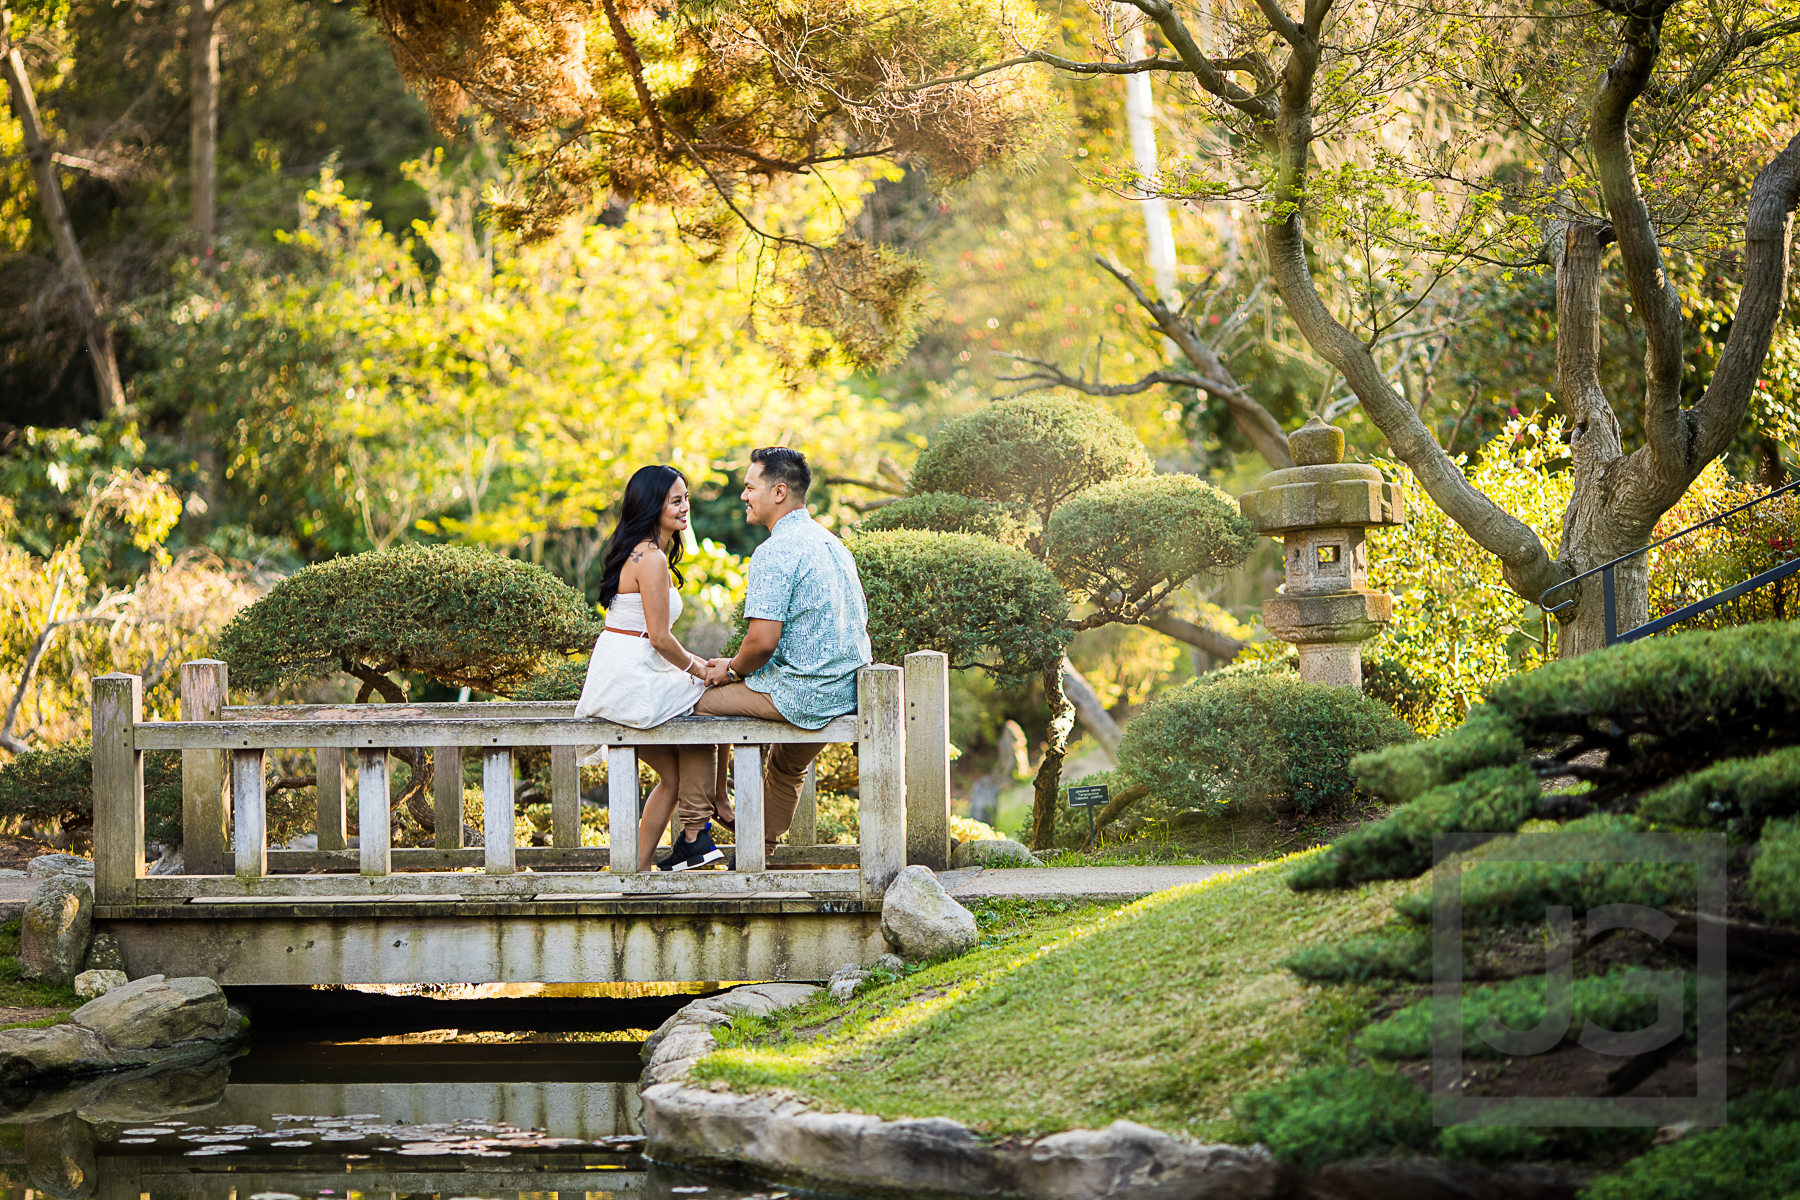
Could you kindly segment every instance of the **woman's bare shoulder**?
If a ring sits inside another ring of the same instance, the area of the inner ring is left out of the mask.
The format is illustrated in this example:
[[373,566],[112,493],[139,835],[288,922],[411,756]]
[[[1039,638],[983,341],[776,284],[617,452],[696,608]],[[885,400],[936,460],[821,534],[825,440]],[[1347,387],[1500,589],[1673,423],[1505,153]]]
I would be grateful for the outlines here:
[[633,548],[628,556],[628,563],[641,567],[645,565],[667,565],[667,555],[654,542],[647,539]]

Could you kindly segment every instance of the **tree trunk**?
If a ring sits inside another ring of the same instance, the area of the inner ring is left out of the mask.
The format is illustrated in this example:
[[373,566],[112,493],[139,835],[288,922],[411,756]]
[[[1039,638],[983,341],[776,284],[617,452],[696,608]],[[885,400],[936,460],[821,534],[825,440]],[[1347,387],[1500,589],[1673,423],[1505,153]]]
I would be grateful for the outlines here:
[[188,45],[190,60],[190,228],[196,236],[202,261],[211,268],[215,234],[216,149],[218,118],[219,42],[216,0],[189,0]]
[[1060,667],[1044,672],[1043,681],[1044,693],[1051,712],[1045,750],[1035,781],[1031,843],[1031,849],[1048,849],[1053,845],[1056,807],[1062,766],[1074,720],[1074,709],[1064,694]]
[[0,65],[7,75],[12,111],[20,123],[44,219],[49,228],[63,274],[74,295],[76,314],[83,325],[102,416],[110,415],[123,407],[125,400],[112,337],[68,214],[54,164],[52,147],[45,132],[22,54],[10,38],[11,14],[0,7]]
[[1093,687],[1065,655],[1062,664],[1062,683],[1066,696],[1071,702],[1078,720],[1106,753],[1116,767],[1119,760],[1118,753],[1122,734],[1120,728],[1107,711]]
[[[431,797],[434,768],[432,757],[422,748],[392,748],[390,753],[408,764],[411,769],[411,778],[398,803],[390,807],[396,821],[398,813],[403,806],[427,832],[435,832],[435,812]],[[405,692],[382,671],[344,658],[340,664],[344,670],[363,683],[355,702],[359,704],[366,702],[371,694],[379,694],[384,703],[405,703]]]

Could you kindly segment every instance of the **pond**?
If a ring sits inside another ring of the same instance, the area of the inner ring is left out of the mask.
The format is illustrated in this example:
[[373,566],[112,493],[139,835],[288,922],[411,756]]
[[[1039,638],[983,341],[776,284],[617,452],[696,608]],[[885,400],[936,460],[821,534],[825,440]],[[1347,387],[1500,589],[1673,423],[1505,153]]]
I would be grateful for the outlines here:
[[178,1200],[360,1200],[365,1197],[513,1198],[518,1197],[733,1200],[786,1197],[787,1190],[696,1175],[644,1161],[637,1085],[641,1039],[684,1002],[730,983],[662,985],[501,985],[400,989],[240,989],[230,996],[253,1014],[252,1040],[247,1053],[173,1071],[112,1075],[68,1086],[0,1092],[0,1195],[5,1200]]

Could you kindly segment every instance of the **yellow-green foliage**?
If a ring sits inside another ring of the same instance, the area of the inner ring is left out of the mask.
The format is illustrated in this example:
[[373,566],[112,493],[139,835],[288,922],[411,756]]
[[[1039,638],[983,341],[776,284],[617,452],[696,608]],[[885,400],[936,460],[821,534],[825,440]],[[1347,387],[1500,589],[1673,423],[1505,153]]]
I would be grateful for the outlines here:
[[1791,746],[1755,757],[1726,759],[1646,795],[1639,803],[1639,813],[1647,819],[1676,826],[1703,827],[1749,818],[1753,824],[1768,816],[1788,814],[1800,809],[1800,746]]
[[1023,548],[1026,544],[1033,514],[1022,503],[1004,504],[950,492],[927,492],[904,497],[873,512],[862,521],[860,529],[866,532],[908,529],[950,533],[965,533],[985,537],[1015,548]]
[[1377,993],[1362,985],[1323,989],[1303,985],[1279,964],[1296,950],[1338,942],[1381,927],[1397,885],[1377,885],[1352,894],[1296,894],[1281,885],[1286,864],[1272,864],[1162,892],[1113,912],[1085,911],[861,993],[844,1006],[821,1001],[782,1016],[773,1041],[741,1039],[698,1063],[696,1079],[725,1081],[740,1089],[787,1087],[821,1104],[892,1118],[946,1116],[996,1136],[1103,1127],[1118,1118],[1211,1139],[1232,1134],[1231,1104],[1245,1089],[1271,1085],[1304,1065],[1340,1059]]
[[1289,879],[1296,890],[1344,886],[1374,879],[1410,878],[1431,866],[1435,836],[1441,833],[1501,833],[1515,831],[1530,815],[1540,792],[1537,778],[1528,766],[1485,767],[1449,784],[1437,787],[1378,822],[1360,827],[1330,846],[1320,857],[1303,862]]
[[[1650,614],[1652,619],[1720,591],[1789,560],[1800,537],[1800,496],[1792,492],[1734,516],[1700,528],[1650,552]],[[1658,540],[1747,503],[1766,489],[1732,480],[1723,457],[1713,460],[1684,493],[1679,503],[1660,519],[1651,539]],[[1797,609],[1791,583],[1784,589],[1779,585],[1757,591],[1691,619],[1684,626],[1720,628],[1749,621],[1765,621],[1793,615]]]
[[1127,727],[1120,747],[1121,773],[1177,807],[1213,810],[1229,805],[1264,805],[1307,813],[1328,813],[1348,803],[1356,792],[1348,763],[1359,753],[1412,738],[1412,730],[1387,707],[1353,690],[1306,682],[1285,671],[1271,669],[1214,680],[1212,672],[1154,699]]
[[928,649],[947,653],[953,667],[983,666],[1003,682],[1017,682],[1055,667],[1071,634],[1065,625],[1069,602],[1050,571],[1029,554],[974,535],[903,529],[859,535],[847,542],[858,567],[868,605],[870,636],[876,661],[898,663],[906,653]]
[[1750,881],[1751,894],[1769,917],[1784,921],[1800,921],[1800,821],[1787,819],[1770,822],[1764,827],[1757,856],[1752,866]]
[[1046,532],[1048,559],[1059,580],[1078,596],[1105,597],[1116,592],[1135,597],[1146,584],[1177,583],[1198,574],[1225,569],[1245,559],[1255,547],[1258,538],[1229,496],[1196,477],[1185,475],[1152,475],[1115,479],[1088,488],[1059,506],[1051,515]]
[[[1386,474],[1406,487],[1407,523],[1402,527],[1371,530],[1368,550],[1369,586],[1394,595],[1393,617],[1380,636],[1364,646],[1367,658],[1392,660],[1431,686],[1430,701],[1419,711],[1419,731],[1430,734],[1453,728],[1493,685],[1519,671],[1545,662],[1539,611],[1506,585],[1500,560],[1479,546],[1459,525],[1434,504],[1403,464],[1379,463]],[[1556,546],[1572,484],[1571,471],[1551,467],[1568,454],[1553,424],[1536,415],[1514,419],[1484,444],[1475,462],[1457,456],[1472,485],[1534,530],[1546,545]]]
[[234,618],[219,636],[218,653],[230,666],[233,685],[257,690],[353,668],[366,674],[415,670],[450,685],[506,694],[532,678],[550,656],[590,648],[601,625],[578,594],[539,566],[484,551],[462,547],[410,545],[323,562],[299,571]]
[[915,465],[910,484],[917,493],[951,492],[1002,503],[1021,502],[1044,522],[1055,508],[1083,490],[1112,479],[1152,474],[1148,452],[1128,427],[1093,401],[1067,398],[1028,398],[992,403],[939,429]]

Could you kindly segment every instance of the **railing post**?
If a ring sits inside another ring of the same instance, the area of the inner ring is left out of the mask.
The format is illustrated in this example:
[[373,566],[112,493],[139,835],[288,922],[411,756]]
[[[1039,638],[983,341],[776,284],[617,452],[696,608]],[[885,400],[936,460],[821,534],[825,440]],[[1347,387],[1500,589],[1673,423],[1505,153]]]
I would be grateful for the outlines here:
[[551,780],[552,846],[578,848],[581,843],[580,816],[579,771],[576,746],[558,746],[551,749]]
[[133,674],[113,673],[93,679],[91,719],[93,833],[95,856],[95,901],[105,906],[134,904],[136,880],[144,875],[144,825],[142,753],[135,747],[135,725],[142,720],[142,679]]
[[803,781],[801,794],[788,833],[788,844],[791,848],[810,847],[816,845],[817,791],[815,763],[808,763]]
[[485,869],[489,875],[509,875],[515,872],[516,815],[514,801],[513,759],[510,747],[484,748],[482,755],[482,776],[483,786]]
[[765,818],[763,784],[763,747],[756,745],[741,745],[733,748],[736,806],[736,850],[735,869],[740,872],[759,872],[767,869],[765,838]]
[[[224,751],[215,750],[181,750],[182,795],[182,851],[188,874],[221,875],[232,870],[228,821],[229,804]],[[180,720],[219,722],[228,693],[228,666],[220,660],[202,659],[180,665]]]
[[367,876],[383,876],[391,873],[391,800],[389,786],[388,752],[387,748],[358,748],[357,800],[360,873]]
[[266,752],[260,748],[232,750],[232,774],[234,871],[239,879],[255,879],[267,875],[267,836],[264,770]]
[[609,871],[613,873],[636,873],[641,852],[638,843],[638,776],[635,750],[630,746],[613,746],[608,749],[609,850]]
[[343,749],[339,747],[320,747],[315,749],[315,827],[318,850],[344,850],[347,846],[346,780]]
[[904,692],[906,708],[905,765],[906,862],[944,872],[950,864],[950,810],[948,657],[937,651],[918,651],[904,657]]
[[1603,608],[1605,631],[1605,646],[1612,646],[1617,639],[1617,625],[1614,568],[1609,565],[1602,570],[1603,600]]
[[434,846],[438,849],[461,849],[464,844],[464,818],[462,772],[462,748],[455,746],[440,746],[432,749],[434,768],[433,783],[434,829]]
[[863,668],[858,675],[859,787],[859,835],[861,868],[865,892],[883,893],[906,862],[905,732],[903,671],[897,666],[877,664]]

